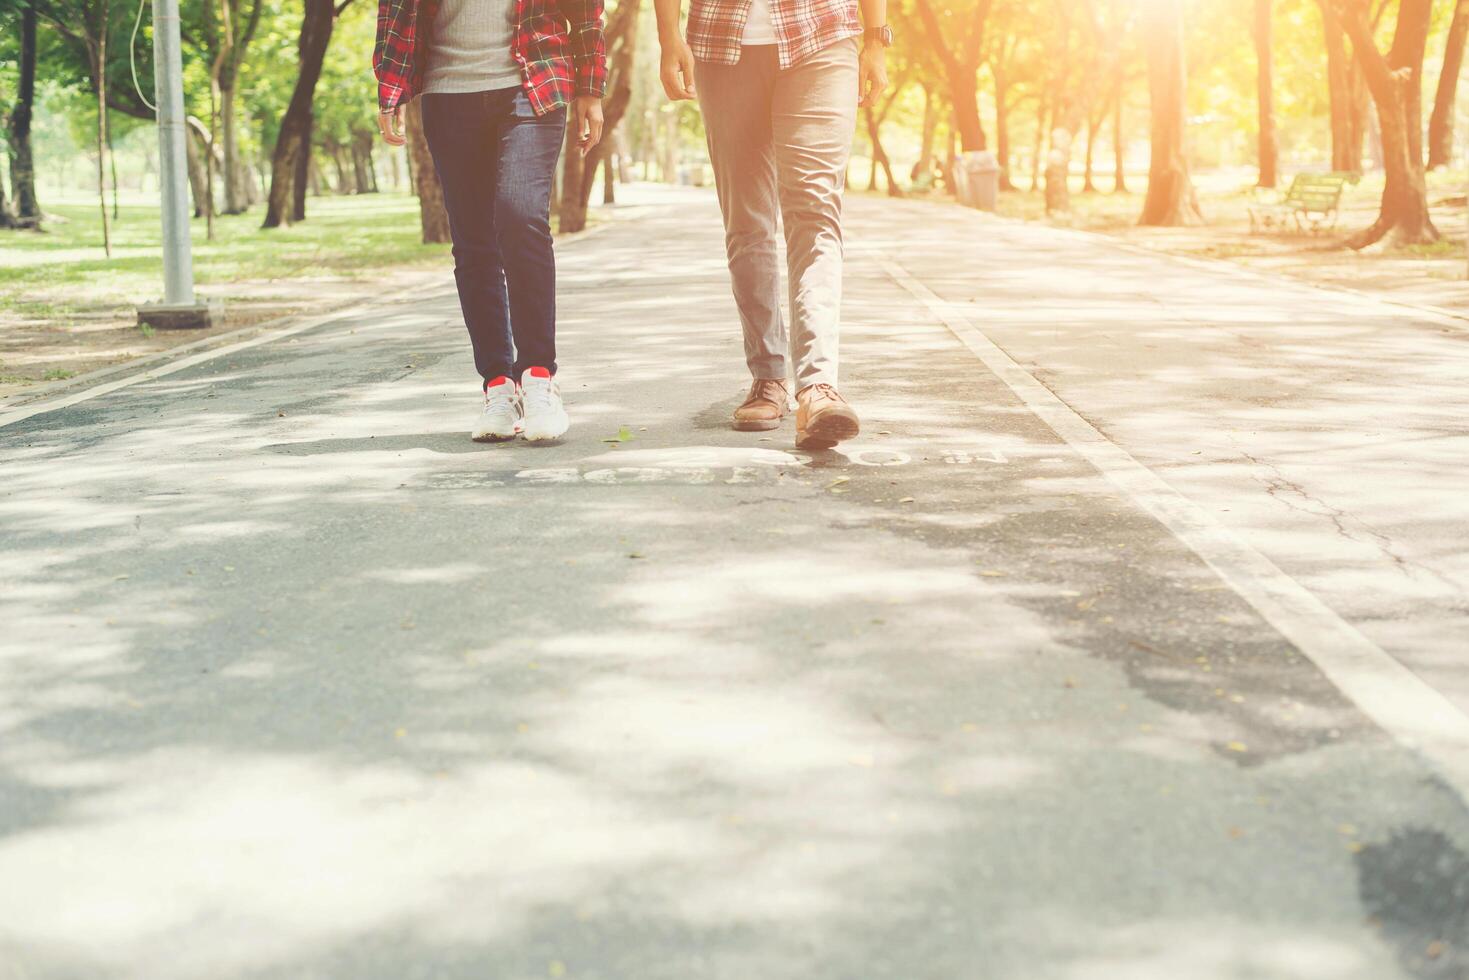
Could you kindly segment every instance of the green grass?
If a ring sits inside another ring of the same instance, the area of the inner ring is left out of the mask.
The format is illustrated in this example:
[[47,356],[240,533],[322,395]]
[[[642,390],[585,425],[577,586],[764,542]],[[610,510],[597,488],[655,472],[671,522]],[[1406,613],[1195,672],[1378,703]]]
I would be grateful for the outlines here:
[[[206,241],[204,221],[192,222],[195,281],[213,298],[230,299],[229,285],[235,281],[325,277],[367,278],[376,272],[445,255],[448,246],[421,244],[417,199],[403,193],[341,198],[313,198],[308,201],[308,220],[292,227],[263,231],[261,207],[245,215],[218,217],[215,241]],[[46,210],[57,217],[41,232],[0,232],[0,305],[26,316],[51,317],[73,310],[106,310],[158,298],[162,283],[160,218],[157,207],[137,204],[123,206],[113,228],[113,258],[106,258],[101,247],[101,219],[96,206],[74,202],[48,205]]]
[[65,369],[55,368],[46,371],[42,376],[42,380],[51,381],[65,380],[75,376],[76,372]]

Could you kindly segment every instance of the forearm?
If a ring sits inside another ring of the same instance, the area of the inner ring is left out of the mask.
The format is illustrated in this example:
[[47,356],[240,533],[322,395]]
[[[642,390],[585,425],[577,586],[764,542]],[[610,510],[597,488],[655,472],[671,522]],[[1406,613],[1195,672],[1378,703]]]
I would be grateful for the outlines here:
[[670,42],[679,38],[681,33],[680,28],[682,0],[654,0],[658,35],[660,45],[666,45]]
[[886,26],[888,22],[887,0],[860,0],[861,13],[864,26],[869,29]]
[[606,48],[603,30],[603,0],[562,0],[560,6],[569,26],[569,37],[575,77],[575,94],[579,96],[603,97],[607,78]]

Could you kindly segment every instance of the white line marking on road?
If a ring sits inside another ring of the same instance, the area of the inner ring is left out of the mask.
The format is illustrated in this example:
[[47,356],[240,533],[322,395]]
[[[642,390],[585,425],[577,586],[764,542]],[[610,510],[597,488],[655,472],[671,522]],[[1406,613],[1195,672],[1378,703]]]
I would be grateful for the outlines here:
[[1465,802],[1469,802],[1469,718],[1444,696],[1350,625],[1297,581],[1101,433],[985,335],[974,323],[892,260],[878,255],[876,260],[893,280],[914,296],[1035,414],[1075,451],[1173,533],[1320,670],[1354,704],[1397,741],[1422,755]]
[[[173,374],[198,364],[286,338],[334,321],[351,319],[382,311],[382,303],[365,303],[351,307],[309,317],[282,328],[269,331],[236,343],[216,347],[111,381],[95,385],[62,397],[37,402],[0,415],[0,428],[39,415],[65,408],[118,390]],[[413,296],[447,289],[442,283],[414,290]]]

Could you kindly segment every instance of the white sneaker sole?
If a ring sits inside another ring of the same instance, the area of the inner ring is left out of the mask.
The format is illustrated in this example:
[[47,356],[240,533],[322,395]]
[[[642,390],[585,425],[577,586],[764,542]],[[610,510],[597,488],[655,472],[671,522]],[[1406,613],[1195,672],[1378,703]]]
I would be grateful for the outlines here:
[[569,417],[564,411],[546,418],[528,419],[523,426],[522,433],[523,438],[529,442],[551,441],[562,437],[569,430]]
[[522,427],[518,420],[509,431],[481,428],[476,428],[471,431],[470,438],[476,442],[499,442],[513,440],[520,434]]

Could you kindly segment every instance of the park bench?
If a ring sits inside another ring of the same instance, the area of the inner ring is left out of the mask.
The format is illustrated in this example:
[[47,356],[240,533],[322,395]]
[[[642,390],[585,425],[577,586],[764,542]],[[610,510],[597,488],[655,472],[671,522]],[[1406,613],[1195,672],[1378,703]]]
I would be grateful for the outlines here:
[[1314,234],[1335,228],[1341,198],[1347,183],[1356,181],[1354,175],[1339,173],[1300,173],[1295,176],[1284,197],[1274,200],[1257,202],[1249,207],[1251,233],[1285,230],[1293,220],[1297,230]]

